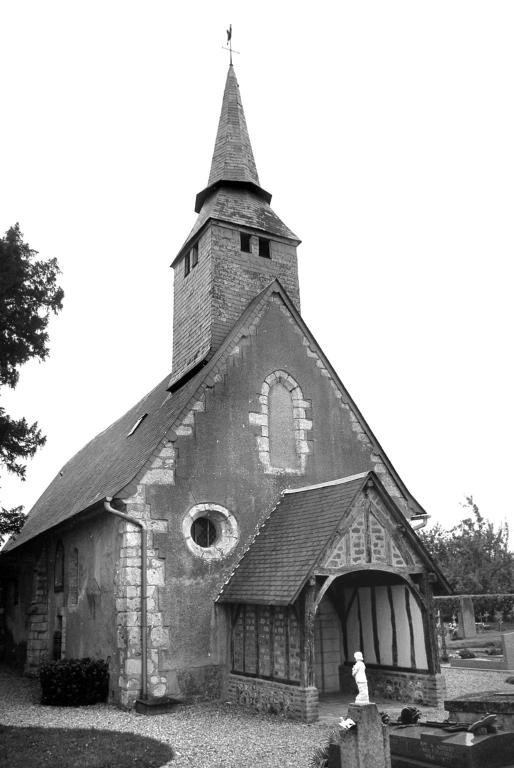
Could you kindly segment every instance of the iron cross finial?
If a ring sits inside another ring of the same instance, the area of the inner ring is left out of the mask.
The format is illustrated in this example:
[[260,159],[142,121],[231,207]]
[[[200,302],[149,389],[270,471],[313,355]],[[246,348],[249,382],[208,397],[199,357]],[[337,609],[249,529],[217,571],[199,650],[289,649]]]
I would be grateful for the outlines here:
[[227,38],[227,46],[222,46],[223,50],[228,50],[230,53],[230,65],[232,65],[232,53],[236,53],[239,54],[239,52],[232,49],[232,42],[231,44],[232,36],[232,25],[230,24],[228,29],[226,30]]

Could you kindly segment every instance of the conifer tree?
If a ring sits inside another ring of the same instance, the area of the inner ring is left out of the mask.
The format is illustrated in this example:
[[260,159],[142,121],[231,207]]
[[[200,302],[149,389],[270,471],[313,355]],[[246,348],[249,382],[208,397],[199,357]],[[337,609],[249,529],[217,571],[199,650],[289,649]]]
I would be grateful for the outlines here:
[[[37,358],[43,360],[49,355],[47,326],[51,312],[56,313],[61,310],[64,293],[57,283],[57,277],[60,272],[55,258],[45,261],[36,259],[37,253],[25,243],[18,223],[0,239],[0,386],[16,387],[19,379],[19,368],[30,359]],[[12,419],[0,405],[0,469],[16,474],[21,480],[25,480],[26,468],[23,460],[33,456],[46,440],[36,422],[30,425],[25,418]],[[24,519],[22,506],[8,510],[0,507],[0,537],[20,531]]]

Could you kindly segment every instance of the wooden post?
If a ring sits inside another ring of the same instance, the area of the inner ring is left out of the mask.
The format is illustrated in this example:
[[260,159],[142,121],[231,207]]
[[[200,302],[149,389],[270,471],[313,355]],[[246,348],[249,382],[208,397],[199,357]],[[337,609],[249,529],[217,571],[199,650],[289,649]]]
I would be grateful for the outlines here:
[[308,687],[314,686],[314,630],[315,612],[316,582],[315,577],[311,577],[305,589],[301,613],[300,636],[301,676],[301,686]]
[[440,664],[436,633],[435,620],[435,609],[433,597],[432,583],[437,579],[434,573],[423,573],[423,585],[424,605],[425,609],[423,619],[423,624],[425,632],[425,642],[429,672],[433,674],[440,673]]

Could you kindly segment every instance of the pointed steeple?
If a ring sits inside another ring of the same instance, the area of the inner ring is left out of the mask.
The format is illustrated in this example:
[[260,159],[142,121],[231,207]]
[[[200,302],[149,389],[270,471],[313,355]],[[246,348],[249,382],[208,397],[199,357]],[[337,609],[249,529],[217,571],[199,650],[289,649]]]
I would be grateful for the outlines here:
[[174,390],[190,376],[213,355],[247,306],[274,280],[278,279],[299,312],[300,302],[296,248],[301,241],[280,219],[270,207],[271,195],[261,187],[250,141],[235,72],[231,64],[228,72],[209,178],[206,188],[196,197],[197,220],[172,264],[175,271],[173,314],[173,356],[170,386]]
[[195,212],[199,213],[206,199],[217,189],[222,186],[245,188],[253,192],[269,204],[272,195],[261,188],[247,127],[238,84],[233,65],[230,64],[226,81],[221,111],[209,178],[207,187],[196,196]]

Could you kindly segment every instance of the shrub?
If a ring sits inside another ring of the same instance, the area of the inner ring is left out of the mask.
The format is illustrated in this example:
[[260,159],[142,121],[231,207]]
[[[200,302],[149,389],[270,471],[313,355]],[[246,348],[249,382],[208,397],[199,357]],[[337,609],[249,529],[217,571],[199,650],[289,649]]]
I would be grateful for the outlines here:
[[460,658],[465,659],[470,659],[475,658],[475,654],[467,649],[462,649],[458,651]]
[[107,662],[100,659],[82,658],[84,659],[64,659],[42,665],[39,676],[42,690],[41,704],[64,706],[77,706],[91,704],[105,701],[107,697],[109,675]]

